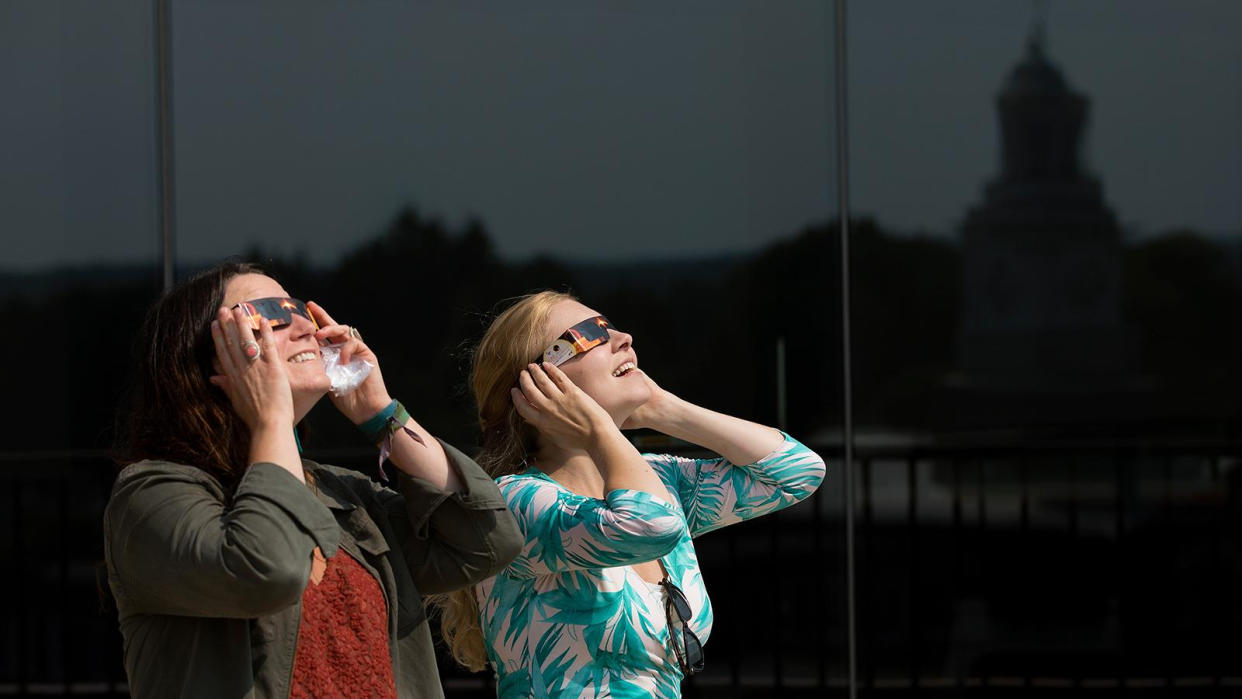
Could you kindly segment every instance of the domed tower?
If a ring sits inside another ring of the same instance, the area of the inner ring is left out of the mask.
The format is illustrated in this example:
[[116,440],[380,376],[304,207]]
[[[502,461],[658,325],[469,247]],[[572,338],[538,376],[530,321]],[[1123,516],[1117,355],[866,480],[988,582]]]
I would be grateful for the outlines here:
[[1042,31],[1037,28],[1029,39],[1024,57],[1011,71],[997,98],[1001,137],[1000,173],[985,185],[983,202],[969,210],[962,226],[964,302],[959,342],[959,386],[997,393],[1081,391],[1113,384],[1124,367],[1119,301],[1121,265],[1120,232],[1114,216],[1104,202],[1099,181],[1084,171],[1079,158],[1088,114],[1088,99],[1071,89],[1059,70],[1046,59]]

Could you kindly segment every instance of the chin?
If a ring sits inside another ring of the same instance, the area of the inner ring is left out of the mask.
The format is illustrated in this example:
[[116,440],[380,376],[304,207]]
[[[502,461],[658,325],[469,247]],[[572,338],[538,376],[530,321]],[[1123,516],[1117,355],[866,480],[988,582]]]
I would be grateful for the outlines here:
[[330,391],[330,383],[326,378],[322,381],[308,382],[299,386],[296,385],[291,387],[293,392],[295,402],[305,402],[313,405],[326,394]]
[[631,384],[620,388],[614,385],[605,387],[605,390],[586,390],[587,394],[603,407],[609,414],[614,416],[623,415],[627,417],[650,400],[653,392],[645,382],[635,381]]
[[618,425],[620,425],[649,400],[651,396],[650,390],[642,392],[641,396],[627,396],[626,400],[618,402],[615,410],[607,410],[612,415],[619,416]]
[[642,383],[635,387],[632,398],[635,402],[634,410],[635,410],[648,402],[653,397],[653,392],[646,383]]
[[295,393],[311,393],[318,391],[322,394],[330,389],[331,383],[323,368],[322,364],[307,362],[302,364],[289,367],[286,372],[292,389]]

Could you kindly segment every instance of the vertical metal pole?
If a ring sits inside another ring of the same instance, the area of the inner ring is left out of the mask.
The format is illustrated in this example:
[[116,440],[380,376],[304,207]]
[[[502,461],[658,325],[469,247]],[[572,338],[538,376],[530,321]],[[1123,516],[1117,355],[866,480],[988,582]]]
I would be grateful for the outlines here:
[[835,0],[835,99],[838,200],[840,240],[840,264],[842,299],[842,336],[844,479],[846,542],[847,626],[848,664],[848,694],[851,699],[857,698],[857,656],[854,519],[855,515],[853,465],[852,377],[849,242],[849,216],[846,43],[846,0]]
[[159,163],[160,211],[160,227],[162,266],[162,281],[164,293],[170,290],[174,282],[174,221],[172,155],[173,147],[171,101],[171,69],[170,0],[155,0],[156,62],[156,87],[158,131],[157,150]]

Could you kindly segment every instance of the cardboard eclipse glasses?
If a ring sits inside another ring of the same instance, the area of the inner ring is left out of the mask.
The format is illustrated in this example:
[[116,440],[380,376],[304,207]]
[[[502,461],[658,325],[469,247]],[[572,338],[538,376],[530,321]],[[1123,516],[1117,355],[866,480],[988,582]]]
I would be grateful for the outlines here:
[[242,308],[249,318],[252,329],[257,332],[260,328],[260,322],[265,319],[273,331],[291,325],[293,313],[308,319],[318,330],[320,328],[303,301],[289,297],[266,297],[243,302],[235,305],[234,308]]
[[580,322],[572,326],[563,333],[544,351],[542,355],[534,360],[535,363],[546,362],[558,367],[574,357],[609,341],[609,329],[615,329],[605,317],[601,315]]

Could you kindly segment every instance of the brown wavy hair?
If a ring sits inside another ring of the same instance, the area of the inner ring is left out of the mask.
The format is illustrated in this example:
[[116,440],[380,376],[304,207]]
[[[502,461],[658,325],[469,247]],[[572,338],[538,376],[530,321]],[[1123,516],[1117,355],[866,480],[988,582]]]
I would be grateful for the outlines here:
[[148,312],[134,344],[134,369],[116,451],[119,466],[145,459],[157,459],[199,467],[215,477],[231,492],[248,465],[249,431],[236,414],[224,392],[209,383],[215,351],[209,327],[224,299],[226,284],[234,277],[245,274],[266,274],[258,266],[231,260],[205,270],[176,286],[156,302]]
[[[520,297],[493,320],[474,352],[470,380],[484,443],[475,460],[494,478],[522,471],[526,457],[537,449],[537,432],[520,417],[513,405],[510,390],[516,384],[521,370],[545,349],[547,322],[553,306],[562,301],[577,301],[572,295],[553,291],[544,291]],[[450,593],[431,596],[428,601],[440,611],[442,635],[454,659],[463,666],[473,671],[485,670],[487,659],[474,589],[467,588]]]

